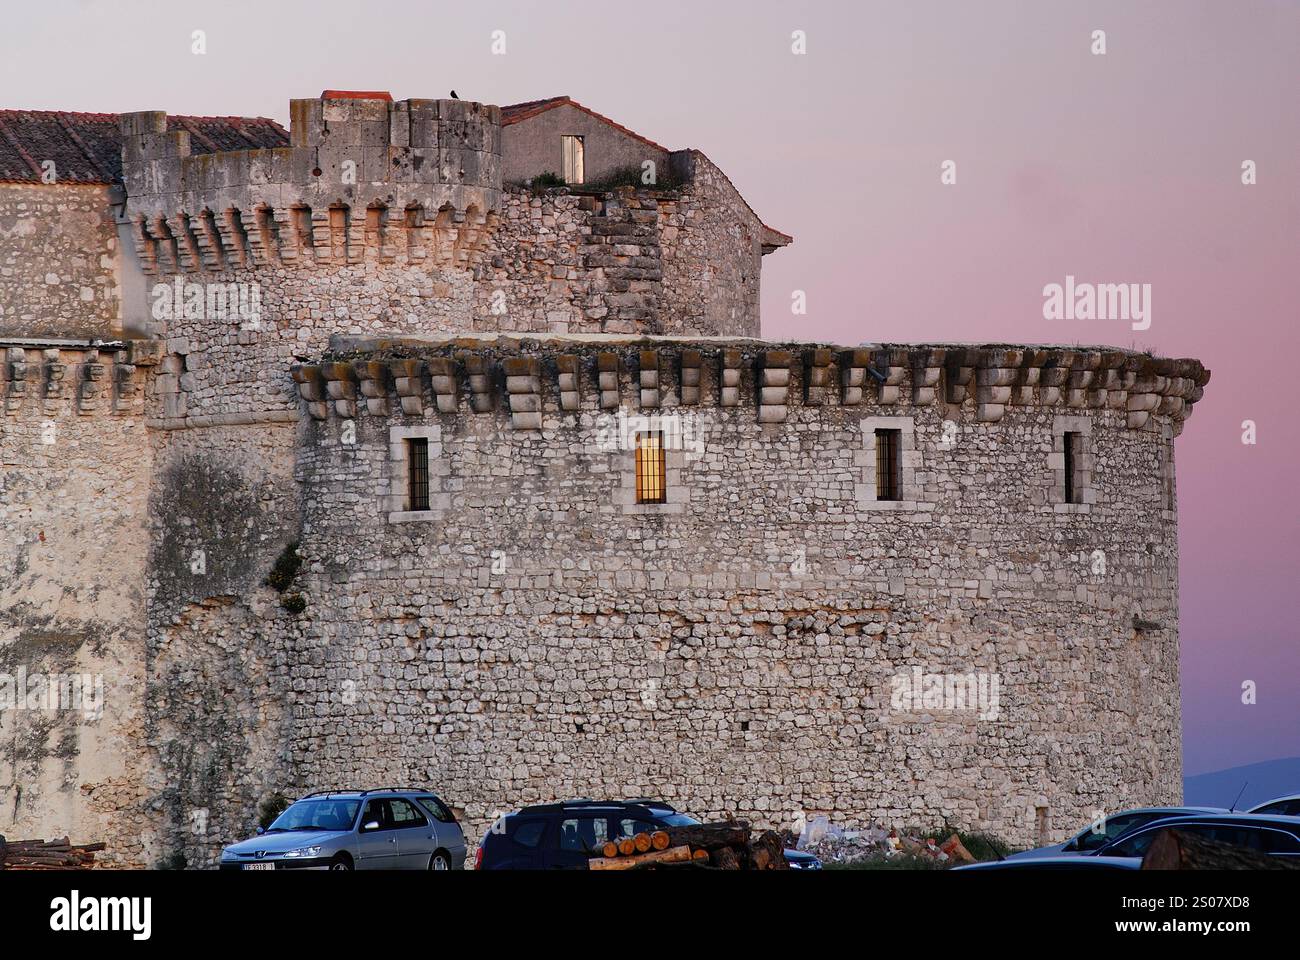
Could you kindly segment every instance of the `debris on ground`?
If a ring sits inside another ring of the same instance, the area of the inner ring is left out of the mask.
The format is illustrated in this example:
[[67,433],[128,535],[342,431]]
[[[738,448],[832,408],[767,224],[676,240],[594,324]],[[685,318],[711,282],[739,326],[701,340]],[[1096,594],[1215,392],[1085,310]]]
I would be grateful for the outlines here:
[[934,837],[904,833],[875,824],[863,830],[849,830],[832,823],[827,816],[819,815],[800,825],[803,829],[790,833],[797,849],[814,855],[825,864],[851,864],[869,860],[885,860],[900,856],[931,860],[944,865],[976,862],[955,832],[941,843]]

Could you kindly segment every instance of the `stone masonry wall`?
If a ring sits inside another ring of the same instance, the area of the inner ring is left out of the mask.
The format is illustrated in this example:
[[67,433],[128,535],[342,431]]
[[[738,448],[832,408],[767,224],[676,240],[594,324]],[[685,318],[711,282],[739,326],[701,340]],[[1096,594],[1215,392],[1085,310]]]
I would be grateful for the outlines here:
[[677,325],[659,331],[668,334],[688,330],[704,335],[751,337],[759,336],[762,223],[724,173],[699,151],[684,151],[673,156],[680,174],[689,180],[691,187],[676,213],[676,222],[668,224],[663,233],[665,254],[663,265],[664,309],[667,314],[680,319]]
[[271,421],[213,425],[200,420],[155,429],[145,650],[148,675],[146,761],[153,774],[146,802],[152,824],[164,840],[151,862],[193,866],[204,862],[215,837],[225,840],[250,830],[259,805],[283,776],[291,734],[285,724],[285,695],[294,685],[293,651],[302,645],[293,622],[265,581],[281,552],[298,538],[298,490],[293,478],[297,424]]
[[[782,345],[755,341],[762,251],[789,240],[766,229],[720,170],[695,150],[671,155],[679,190],[591,194],[503,189],[497,108],[454,101],[294,101],[291,148],[197,156],[158,112],[123,117],[129,251],[118,251],[105,188],[0,185],[0,681],[19,672],[103,675],[103,716],[21,709],[1,712],[0,833],[111,840],[105,859],[118,865],[205,864],[255,825],[258,805],[277,792],[399,781],[436,785],[478,834],[498,811],[555,797],[656,795],[702,817],[737,812],[767,826],[826,811],[842,821],[964,825],[1025,843],[1058,836],[1102,808],[1180,798],[1174,440],[1209,376],[1200,364],[1102,348]],[[992,713],[897,698],[912,670],[1000,684]],[[666,502],[637,503],[631,437],[640,429],[668,431]],[[414,512],[407,501],[407,438],[429,440],[432,509]],[[877,430],[900,431],[900,499],[876,500]],[[154,316],[119,318],[123,271],[135,291],[144,279]],[[265,577],[295,542],[304,565],[283,595]],[[82,342],[53,337],[108,337],[125,321],[158,339]]]
[[148,782],[144,759],[145,691],[144,635],[148,497],[151,465],[137,366],[153,362],[145,344],[125,345],[117,351],[64,347],[37,349],[7,346],[0,340],[0,586],[0,834],[27,838],[69,835],[82,840],[112,839],[103,861],[116,865],[145,865],[153,839],[139,816]]
[[120,334],[116,269],[117,241],[106,185],[24,185],[0,182],[0,336],[109,337]]
[[[994,423],[977,420],[974,396],[943,388],[937,402],[913,403],[924,380],[904,376],[898,391],[817,389],[826,378],[796,363],[780,394],[756,344],[705,358],[690,379],[666,349],[649,389],[633,347],[621,347],[618,393],[601,388],[597,347],[570,342],[478,344],[491,388],[463,378],[450,396],[440,391],[455,345],[424,353],[431,374],[414,404],[344,390],[300,437],[302,591],[309,603],[293,631],[267,631],[271,660],[294,665],[279,687],[290,729],[285,791],[349,782],[430,782],[467,815],[469,832],[482,831],[495,812],[551,797],[658,795],[699,816],[736,812],[764,824],[786,825],[798,812],[829,812],[845,822],[953,822],[1029,844],[1045,831],[1056,838],[1098,808],[1180,799],[1175,528],[1168,471],[1172,429],[1157,415],[1136,430],[1123,408],[1014,405]],[[687,449],[669,452],[670,498],[661,506],[631,502],[632,453],[608,447],[619,414],[687,417]],[[928,674],[981,674],[1002,684],[998,715],[896,706],[891,683],[916,667]],[[400,510],[402,430],[430,438],[433,510],[423,516]],[[904,502],[872,503],[875,426],[904,427]],[[1060,504],[1060,438],[1064,429],[1087,432],[1085,504]],[[761,423],[759,399],[781,400],[780,422]],[[555,377],[568,368],[577,374],[576,406]],[[474,414],[476,390],[489,389],[492,403]]]
[[[365,245],[354,262],[323,261],[312,265],[251,265],[247,268],[158,274],[149,278],[150,301],[169,361],[156,393],[174,395],[161,414],[168,417],[293,410],[292,387],[287,371],[295,359],[320,354],[333,337],[509,331],[527,333],[668,333],[700,328],[702,335],[757,332],[758,252],[749,245],[756,235],[747,227],[741,240],[724,234],[737,210],[718,211],[713,196],[629,191],[601,197],[507,191],[500,214],[478,239],[472,268],[444,267],[400,253],[385,261],[381,249],[407,250],[405,242]],[[232,289],[223,315],[208,312],[206,297],[213,288]],[[194,290],[205,303],[188,317],[183,302]],[[256,318],[240,314],[235,304],[257,306]]]

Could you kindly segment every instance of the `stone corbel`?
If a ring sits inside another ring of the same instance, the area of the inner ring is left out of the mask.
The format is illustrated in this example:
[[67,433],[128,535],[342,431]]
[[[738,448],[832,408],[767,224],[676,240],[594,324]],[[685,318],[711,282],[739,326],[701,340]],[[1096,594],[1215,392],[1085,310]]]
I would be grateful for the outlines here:
[[502,362],[506,379],[506,388],[510,406],[512,426],[517,429],[540,430],[542,426],[541,379],[540,360],[535,357],[511,357]]

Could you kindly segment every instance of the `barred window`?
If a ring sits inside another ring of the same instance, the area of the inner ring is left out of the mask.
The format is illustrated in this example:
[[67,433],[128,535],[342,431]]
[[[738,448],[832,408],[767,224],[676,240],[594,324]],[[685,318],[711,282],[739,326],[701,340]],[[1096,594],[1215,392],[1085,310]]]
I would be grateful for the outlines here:
[[426,511],[430,509],[429,482],[428,439],[421,437],[407,439],[408,471],[408,511]]
[[901,501],[901,429],[876,429],[875,433],[876,445],[876,499],[880,501]]
[[1064,435],[1063,451],[1064,455],[1064,499],[1066,503],[1077,504],[1082,502],[1082,486],[1079,475],[1082,451],[1082,436],[1080,432],[1066,431]]
[[563,176],[566,183],[573,184],[582,184],[585,180],[585,150],[584,139],[579,136],[564,135],[562,139],[563,163]]
[[635,459],[636,503],[666,503],[666,462],[662,431],[638,433],[637,438]]

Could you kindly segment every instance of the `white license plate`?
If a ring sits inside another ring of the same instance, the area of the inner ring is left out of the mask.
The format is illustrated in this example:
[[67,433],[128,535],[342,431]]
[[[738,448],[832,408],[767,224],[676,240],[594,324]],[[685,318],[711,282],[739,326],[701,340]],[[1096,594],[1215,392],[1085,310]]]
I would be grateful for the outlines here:
[[243,865],[243,870],[275,870],[275,863],[248,863]]

